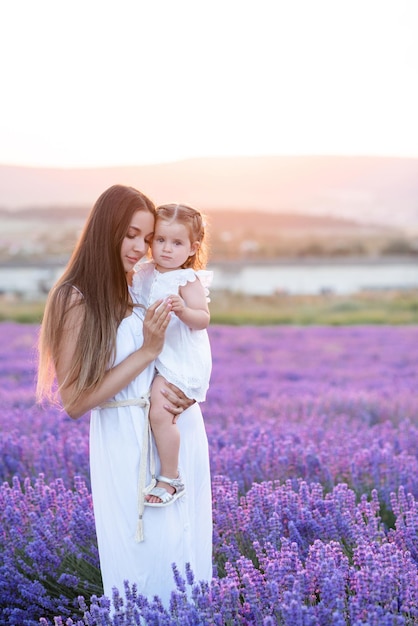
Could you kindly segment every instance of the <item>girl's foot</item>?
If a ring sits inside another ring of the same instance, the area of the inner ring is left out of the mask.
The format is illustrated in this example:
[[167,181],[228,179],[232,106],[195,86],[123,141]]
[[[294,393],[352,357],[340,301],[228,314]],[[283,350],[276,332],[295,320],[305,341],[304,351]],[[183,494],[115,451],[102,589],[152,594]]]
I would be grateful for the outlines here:
[[[174,487],[170,486],[169,484],[162,481],[158,481],[154,489],[162,488],[166,490],[170,495],[174,495],[175,491],[176,491]],[[146,496],[146,502],[151,503],[158,504],[162,502],[161,498],[158,497],[154,495],[151,495],[152,492]]]
[[185,494],[185,486],[179,473],[178,478],[170,478],[161,475],[157,477],[157,486],[152,489],[145,497],[145,506],[161,507],[169,505]]

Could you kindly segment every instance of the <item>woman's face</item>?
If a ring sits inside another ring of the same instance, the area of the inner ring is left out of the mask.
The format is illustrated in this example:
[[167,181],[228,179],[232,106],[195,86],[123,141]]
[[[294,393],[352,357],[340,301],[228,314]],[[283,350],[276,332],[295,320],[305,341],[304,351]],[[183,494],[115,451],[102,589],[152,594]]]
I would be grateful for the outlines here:
[[146,210],[138,210],[133,216],[127,232],[123,240],[121,247],[121,259],[125,272],[131,271],[136,264],[148,251],[153,235],[155,219],[153,214]]

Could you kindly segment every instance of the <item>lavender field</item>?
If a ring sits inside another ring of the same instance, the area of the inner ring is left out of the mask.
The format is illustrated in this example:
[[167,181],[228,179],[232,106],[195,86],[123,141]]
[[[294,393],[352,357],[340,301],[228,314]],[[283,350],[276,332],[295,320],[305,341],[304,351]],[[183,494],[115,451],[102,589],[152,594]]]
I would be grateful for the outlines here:
[[310,327],[239,327],[213,326],[210,330],[214,362],[210,393],[203,407],[209,440],[213,481],[214,530],[214,578],[210,585],[195,581],[190,571],[184,581],[176,569],[172,570],[176,586],[169,611],[157,602],[147,602],[133,584],[110,599],[103,598],[99,569],[89,482],[88,455],[88,416],[75,423],[56,408],[41,408],[34,404],[36,326],[0,323],[0,475],[0,624],[15,626],[48,625],[186,625],[385,626],[418,624],[418,326]]

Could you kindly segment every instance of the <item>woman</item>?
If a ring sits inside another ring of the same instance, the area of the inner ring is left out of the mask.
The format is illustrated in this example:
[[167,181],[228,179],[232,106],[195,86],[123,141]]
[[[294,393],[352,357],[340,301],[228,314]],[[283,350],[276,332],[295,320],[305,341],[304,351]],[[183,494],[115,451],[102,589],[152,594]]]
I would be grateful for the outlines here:
[[90,465],[93,503],[102,575],[105,595],[111,598],[113,586],[123,592],[124,581],[137,584],[139,592],[151,599],[157,594],[167,606],[173,587],[172,563],[176,563],[181,573],[185,571],[185,564],[189,562],[197,580],[210,580],[212,576],[212,522],[210,480],[207,440],[202,415],[198,404],[193,404],[171,384],[165,388],[166,408],[175,416],[181,435],[179,465],[188,485],[187,494],[162,512],[144,505],[144,494],[154,486],[153,476],[159,473],[159,461],[153,442],[149,440],[148,395],[154,374],[154,360],[163,348],[164,336],[170,317],[170,304],[157,302],[146,311],[137,305],[130,284],[134,266],[148,251],[154,230],[155,206],[144,194],[130,187],[115,184],[101,195],[93,208],[66,270],[49,295],[41,330],[39,355],[38,397],[51,397],[54,377],[58,384],[58,393],[68,414],[75,420],[91,410],[90,435]]

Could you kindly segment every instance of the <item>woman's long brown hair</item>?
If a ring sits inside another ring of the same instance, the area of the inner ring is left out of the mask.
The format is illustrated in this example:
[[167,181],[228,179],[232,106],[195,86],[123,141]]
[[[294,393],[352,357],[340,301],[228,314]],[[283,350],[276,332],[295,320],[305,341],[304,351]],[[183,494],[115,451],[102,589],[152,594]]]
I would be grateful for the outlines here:
[[[122,243],[126,235],[133,216],[139,210],[148,211],[155,215],[155,206],[151,200],[134,188],[121,185],[114,185],[105,191],[95,203],[64,273],[52,289],[48,297],[43,318],[39,342],[39,358],[37,392],[38,401],[45,397],[51,400],[58,396],[53,391],[56,367],[59,361],[61,341],[66,327],[66,315],[72,305],[82,307],[83,321],[75,348],[73,362],[61,386],[74,385],[74,400],[70,403],[75,405],[79,396],[84,392],[92,389],[103,380],[106,371],[115,358],[117,328],[126,314],[129,303],[127,281],[120,254]],[[74,298],[75,290],[81,294],[79,298]],[[66,406],[69,413],[72,406]]]

